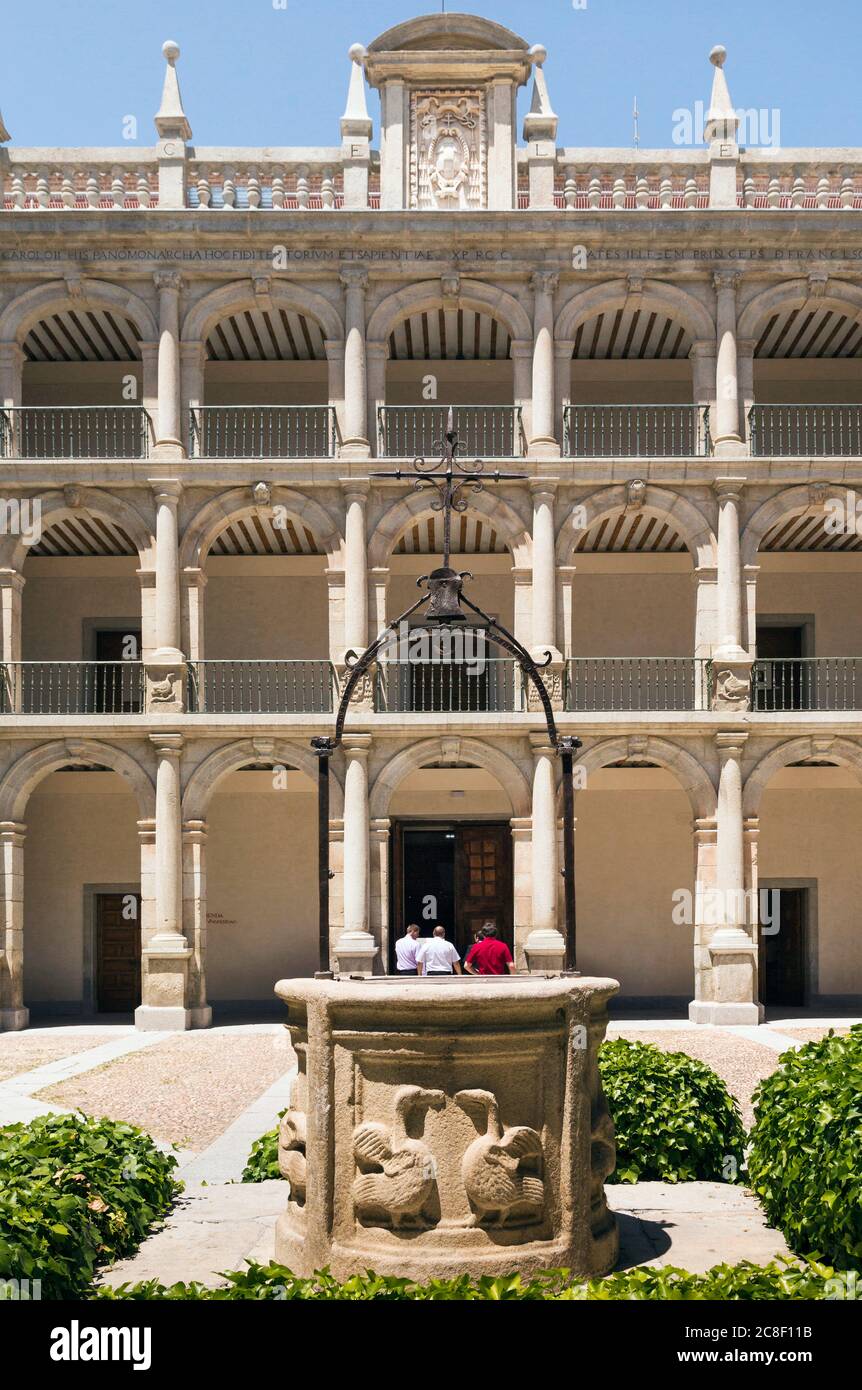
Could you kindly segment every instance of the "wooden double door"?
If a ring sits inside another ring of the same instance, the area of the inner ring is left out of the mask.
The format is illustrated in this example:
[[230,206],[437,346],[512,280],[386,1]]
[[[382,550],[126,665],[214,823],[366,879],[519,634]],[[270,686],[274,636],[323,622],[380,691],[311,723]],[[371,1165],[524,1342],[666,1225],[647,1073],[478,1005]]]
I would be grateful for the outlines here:
[[132,893],[98,893],[95,901],[96,1011],[100,1013],[131,1014],[141,1002],[141,946],[140,895]]
[[419,924],[422,937],[430,936],[437,924],[443,925],[463,960],[477,930],[485,921],[495,921],[502,939],[513,946],[513,891],[511,829],[509,823],[486,823],[396,822],[393,828],[390,931],[390,971],[395,969],[394,942],[411,922]]

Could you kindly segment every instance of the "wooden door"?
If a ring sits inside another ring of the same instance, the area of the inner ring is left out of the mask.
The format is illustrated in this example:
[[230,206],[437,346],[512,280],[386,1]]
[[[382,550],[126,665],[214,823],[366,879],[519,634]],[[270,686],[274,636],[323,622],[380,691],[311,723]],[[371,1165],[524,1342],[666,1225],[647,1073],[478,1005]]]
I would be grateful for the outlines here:
[[805,988],[806,930],[808,902],[808,889],[803,887],[789,888],[770,885],[771,891],[779,893],[778,918],[779,931],[767,934],[761,929],[759,939],[759,985],[760,1001],[767,1006],[802,1006],[805,1001]]
[[[141,1001],[141,957],[140,896],[133,894],[98,894],[96,900],[96,1008],[99,1013],[132,1013]],[[130,915],[130,904],[134,904],[134,916]]]
[[504,824],[458,825],[456,833],[456,946],[463,958],[473,942],[475,931],[486,921],[493,921],[499,930],[500,938],[513,948],[513,890],[511,844],[511,828]]

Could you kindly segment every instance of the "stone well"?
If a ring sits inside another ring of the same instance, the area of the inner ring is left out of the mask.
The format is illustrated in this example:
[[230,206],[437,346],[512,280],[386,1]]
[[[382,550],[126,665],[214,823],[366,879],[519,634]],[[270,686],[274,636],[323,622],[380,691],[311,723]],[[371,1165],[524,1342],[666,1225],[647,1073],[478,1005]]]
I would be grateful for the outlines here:
[[618,1234],[602,1188],[615,1163],[613,1130],[597,1071],[597,1049],[606,1031],[608,999],[618,990],[617,982],[599,977],[509,977],[284,980],[275,989],[288,1007],[288,1026],[300,1066],[290,1108],[280,1124],[279,1168],[291,1184],[286,1210],[277,1223],[276,1259],[304,1277],[328,1265],[339,1279],[367,1269],[419,1279],[567,1267],[578,1277],[598,1276],[611,1269],[618,1253]]

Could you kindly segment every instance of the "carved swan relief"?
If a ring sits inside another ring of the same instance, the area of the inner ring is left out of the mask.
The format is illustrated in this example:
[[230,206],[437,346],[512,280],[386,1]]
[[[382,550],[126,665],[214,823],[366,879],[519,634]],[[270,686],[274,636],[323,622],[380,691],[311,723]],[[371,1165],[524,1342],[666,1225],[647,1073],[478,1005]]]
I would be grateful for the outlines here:
[[528,1223],[540,1220],[544,1209],[543,1148],[538,1132],[525,1126],[506,1128],[501,1123],[497,1098],[492,1092],[477,1089],[459,1091],[455,1097],[456,1103],[470,1115],[481,1132],[467,1149],[462,1162],[462,1177],[473,1212],[473,1224],[485,1226]]
[[357,1219],[366,1224],[390,1224],[395,1228],[428,1225],[425,1209],[436,1189],[436,1165],[430,1149],[422,1139],[409,1138],[407,1130],[408,1118],[415,1111],[444,1108],[445,1096],[441,1090],[426,1090],[416,1086],[400,1086],[395,1093],[395,1122],[391,1127],[378,1122],[367,1122],[356,1127],[353,1136],[353,1154],[360,1171],[353,1184],[353,1196]]

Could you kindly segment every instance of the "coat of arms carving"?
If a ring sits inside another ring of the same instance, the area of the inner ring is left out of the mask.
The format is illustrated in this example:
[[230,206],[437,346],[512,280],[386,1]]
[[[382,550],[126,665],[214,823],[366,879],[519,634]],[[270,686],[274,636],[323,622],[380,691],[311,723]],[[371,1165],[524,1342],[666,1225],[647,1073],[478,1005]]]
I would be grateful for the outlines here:
[[415,91],[411,94],[411,207],[421,210],[447,210],[483,208],[487,205],[487,180],[485,99],[482,90],[463,90],[454,91],[433,90]]

